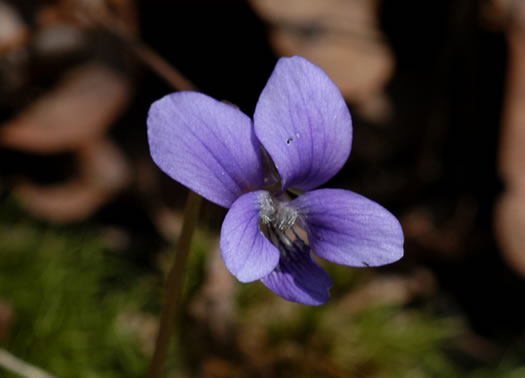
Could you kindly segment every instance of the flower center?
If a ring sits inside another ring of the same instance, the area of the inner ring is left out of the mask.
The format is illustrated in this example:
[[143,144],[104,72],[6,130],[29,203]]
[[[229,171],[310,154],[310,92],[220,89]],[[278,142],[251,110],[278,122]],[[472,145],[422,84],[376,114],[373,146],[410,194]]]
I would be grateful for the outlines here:
[[306,235],[304,231],[303,222],[299,212],[294,208],[289,206],[287,202],[280,201],[267,192],[265,195],[261,197],[259,226],[261,230],[270,241],[279,249],[282,258],[294,258],[297,254],[302,252],[307,248]]
[[269,194],[266,195],[261,198],[260,217],[260,221],[263,225],[267,225],[282,232],[284,232],[293,227],[298,217],[298,213],[295,209],[276,199]]

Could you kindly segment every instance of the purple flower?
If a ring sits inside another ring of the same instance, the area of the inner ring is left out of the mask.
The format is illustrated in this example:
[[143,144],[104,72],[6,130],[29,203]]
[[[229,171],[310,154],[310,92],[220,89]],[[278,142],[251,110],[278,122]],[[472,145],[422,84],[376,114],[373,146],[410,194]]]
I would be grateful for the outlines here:
[[325,271],[312,257],[312,250],[317,256],[335,263],[357,267],[385,265],[400,259],[403,254],[403,233],[398,220],[380,205],[353,192],[337,189],[314,189],[328,181],[343,167],[350,153],[352,138],[351,116],[339,90],[323,70],[302,57],[280,58],[259,98],[253,120],[236,108],[196,92],[178,92],[166,96],[152,104],[148,118],[148,133],[151,155],[158,166],[171,177],[212,202],[229,209],[222,226],[220,243],[223,260],[230,272],[242,282],[260,280],[270,289],[285,299],[311,305],[319,305],[329,300],[332,281]]

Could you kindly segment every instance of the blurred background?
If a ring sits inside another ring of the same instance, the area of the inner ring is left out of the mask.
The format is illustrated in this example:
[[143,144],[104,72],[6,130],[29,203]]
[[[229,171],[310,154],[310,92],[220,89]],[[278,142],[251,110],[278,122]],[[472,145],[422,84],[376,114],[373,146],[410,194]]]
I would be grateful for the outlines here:
[[180,229],[187,190],[161,173],[149,157],[145,120],[150,103],[175,89],[158,74],[164,72],[162,57],[205,94],[236,104],[251,117],[260,92],[280,55],[302,55],[324,68],[346,97],[354,120],[353,150],[347,165],[327,186],[351,189],[381,203],[400,218],[405,234],[405,256],[400,262],[375,270],[325,265],[335,282],[330,303],[316,309],[282,300],[259,283],[239,284],[224,267],[218,249],[218,234],[225,210],[208,202],[204,205],[190,255],[183,305],[166,369],[166,377],[525,377],[525,108],[525,2],[517,0],[249,0],[140,1],[136,0],[0,0],[0,347],[0,377],[15,377],[11,354],[58,377],[144,377],[153,348],[162,299],[163,285]]

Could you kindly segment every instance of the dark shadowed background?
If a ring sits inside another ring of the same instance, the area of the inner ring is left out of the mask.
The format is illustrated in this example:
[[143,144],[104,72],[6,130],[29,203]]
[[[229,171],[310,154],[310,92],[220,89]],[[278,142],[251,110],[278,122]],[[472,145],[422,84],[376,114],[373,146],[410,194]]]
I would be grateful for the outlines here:
[[405,258],[379,270],[326,265],[335,282],[330,303],[316,309],[284,301],[259,284],[240,284],[226,271],[218,252],[218,233],[225,210],[209,203],[204,204],[187,272],[184,304],[165,376],[178,377],[525,377],[524,345],[525,243],[525,94],[525,4],[515,0],[408,1],[378,0],[230,0],[158,1],[102,0],[0,1],[0,344],[8,352],[59,377],[143,377],[152,351],[162,296],[162,287],[181,225],[186,189],[162,174],[149,157],[145,120],[151,102],[174,90],[151,66],[155,58],[145,53],[144,45],[156,52],[205,94],[234,104],[251,117],[260,92],[280,55],[302,55],[324,68],[345,95],[353,118],[354,136],[351,157],[342,171],[325,186],[351,189],[380,203],[400,218],[405,234]]

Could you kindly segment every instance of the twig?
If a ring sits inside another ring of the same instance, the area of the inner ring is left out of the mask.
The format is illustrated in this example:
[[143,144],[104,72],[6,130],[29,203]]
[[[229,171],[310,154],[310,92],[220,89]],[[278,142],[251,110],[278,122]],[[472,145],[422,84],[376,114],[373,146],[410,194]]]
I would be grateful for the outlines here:
[[91,27],[97,27],[102,29],[116,37],[132,51],[139,60],[145,64],[154,72],[162,78],[176,90],[197,90],[193,83],[184,77],[181,73],[154,50],[139,39],[131,34],[123,23],[109,13],[99,13],[96,17],[89,12],[89,8],[86,7],[75,12],[75,18],[82,23]]
[[137,41],[133,42],[130,41],[131,45],[135,52],[135,54],[155,72],[174,88],[181,90],[196,90],[196,87],[189,81],[177,70],[172,66],[155,51],[143,43]]
[[0,348],[0,366],[22,377],[31,378],[55,378],[51,375],[39,368],[31,365],[28,363],[14,356],[5,350]]

